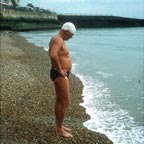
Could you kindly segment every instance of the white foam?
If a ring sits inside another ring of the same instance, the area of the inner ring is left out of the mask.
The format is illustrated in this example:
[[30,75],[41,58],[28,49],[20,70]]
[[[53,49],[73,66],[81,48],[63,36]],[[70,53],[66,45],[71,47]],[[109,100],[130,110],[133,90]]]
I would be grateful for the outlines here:
[[84,122],[84,126],[93,131],[100,132],[108,136],[114,143],[115,144],[143,144],[144,142],[144,137],[143,139],[144,131],[144,127],[142,126],[138,126],[136,122],[135,123],[134,118],[129,115],[128,111],[124,110],[118,105],[110,101],[110,89],[105,87],[105,85],[101,82],[96,80],[94,81],[91,77],[87,76],[83,76],[76,73],[76,64],[74,64],[74,67],[73,72],[80,78],[84,85],[83,94],[82,93],[84,101],[84,102],[80,104],[82,106],[86,108],[86,113],[91,116],[89,121]]
[[106,73],[99,71],[97,72],[96,73],[96,74],[101,76],[105,78],[112,76],[114,75],[112,74]]

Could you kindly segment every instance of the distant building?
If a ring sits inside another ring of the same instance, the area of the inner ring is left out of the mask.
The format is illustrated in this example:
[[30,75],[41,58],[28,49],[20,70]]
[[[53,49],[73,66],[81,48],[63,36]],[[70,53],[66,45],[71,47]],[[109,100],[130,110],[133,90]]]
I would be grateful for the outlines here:
[[28,8],[26,9],[33,10],[34,10],[35,7],[32,5],[34,4],[28,3],[26,7]]

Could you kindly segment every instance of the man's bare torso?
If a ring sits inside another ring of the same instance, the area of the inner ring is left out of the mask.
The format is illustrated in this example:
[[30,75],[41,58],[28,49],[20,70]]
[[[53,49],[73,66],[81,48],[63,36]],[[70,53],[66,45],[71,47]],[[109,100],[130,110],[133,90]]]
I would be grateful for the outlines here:
[[[65,70],[70,71],[72,67],[72,61],[70,56],[69,51],[65,44],[63,39],[59,36],[56,36],[52,38],[49,45],[50,49],[49,50],[49,54],[52,52],[57,54],[58,61],[62,70]],[[51,62],[52,66],[58,69],[59,69],[57,65],[57,61],[56,61],[51,58]]]

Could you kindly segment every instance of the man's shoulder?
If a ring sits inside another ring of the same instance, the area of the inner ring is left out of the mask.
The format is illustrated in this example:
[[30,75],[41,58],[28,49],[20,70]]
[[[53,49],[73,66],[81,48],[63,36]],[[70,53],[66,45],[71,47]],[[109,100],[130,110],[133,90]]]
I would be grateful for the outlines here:
[[56,43],[63,43],[63,39],[58,35],[57,35],[53,37],[52,37],[51,41],[55,42]]
[[64,42],[62,38],[59,36],[57,35],[53,37],[52,38],[50,41],[49,45],[50,47],[54,46],[54,45],[58,47],[62,47]]

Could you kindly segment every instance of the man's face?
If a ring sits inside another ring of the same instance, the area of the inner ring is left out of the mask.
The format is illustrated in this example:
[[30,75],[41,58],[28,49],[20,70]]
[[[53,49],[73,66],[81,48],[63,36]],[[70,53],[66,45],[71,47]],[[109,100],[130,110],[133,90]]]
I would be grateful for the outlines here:
[[71,32],[67,31],[66,32],[66,40],[70,39],[74,36],[73,35]]

